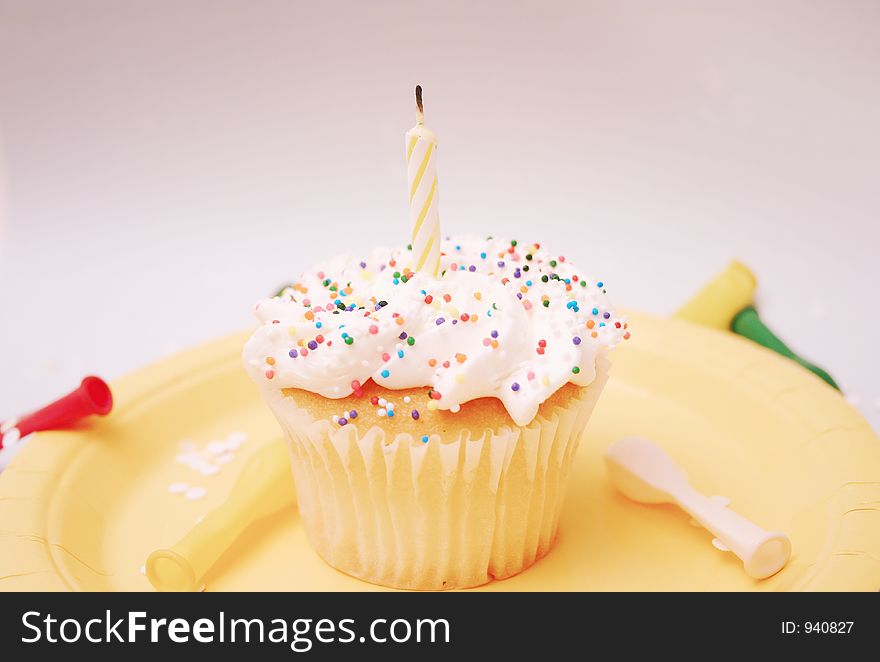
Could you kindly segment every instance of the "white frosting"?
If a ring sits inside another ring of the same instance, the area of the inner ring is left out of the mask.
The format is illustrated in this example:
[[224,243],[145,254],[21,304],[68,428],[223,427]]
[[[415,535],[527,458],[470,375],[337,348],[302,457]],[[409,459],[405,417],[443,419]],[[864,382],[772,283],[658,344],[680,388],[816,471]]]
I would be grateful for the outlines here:
[[279,389],[290,387],[308,390],[329,398],[344,398],[370,379],[389,389],[429,387],[441,397],[432,401],[438,408],[456,411],[464,402],[481,397],[499,397],[516,425],[528,425],[542,402],[569,381],[585,387],[594,380],[597,354],[628,336],[625,320],[614,315],[602,283],[585,277],[574,265],[535,246],[469,236],[444,239],[440,277],[405,272],[403,266],[410,263],[407,249],[378,249],[365,258],[341,255],[302,275],[298,282],[280,292],[280,296],[258,302],[255,313],[261,324],[244,348],[244,361],[249,374],[262,388]]

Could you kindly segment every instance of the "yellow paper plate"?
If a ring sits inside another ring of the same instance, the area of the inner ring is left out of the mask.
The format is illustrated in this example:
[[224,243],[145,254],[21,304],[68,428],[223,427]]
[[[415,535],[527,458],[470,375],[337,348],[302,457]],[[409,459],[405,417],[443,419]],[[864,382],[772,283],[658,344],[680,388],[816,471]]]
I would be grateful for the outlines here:
[[[632,317],[633,338],[613,353],[613,375],[590,424],[576,460],[557,544],[547,557],[519,576],[483,587],[489,590],[877,590],[880,586],[880,443],[864,419],[831,388],[798,366],[733,335],[639,314]],[[113,385],[117,404],[113,415],[87,430],[37,434],[0,477],[0,590],[151,590],[140,569],[150,550],[171,545],[201,516],[224,499],[240,467],[257,447],[279,437],[277,426],[241,367],[243,334],[206,344],[123,378]],[[732,507],[766,528],[788,532],[794,545],[791,563],[775,577],[759,582],[746,577],[737,558],[711,547],[711,536],[674,508],[637,505],[616,494],[607,481],[601,457],[604,449],[621,435],[640,434],[659,442],[687,470],[699,490],[730,498]],[[370,590],[376,588],[330,569],[311,551],[293,508],[255,524],[221,559],[206,579],[208,590]],[[250,439],[217,476],[204,477],[175,461],[182,438],[204,443],[235,430],[246,432]],[[166,489],[177,480],[208,488],[205,498],[190,501]]]

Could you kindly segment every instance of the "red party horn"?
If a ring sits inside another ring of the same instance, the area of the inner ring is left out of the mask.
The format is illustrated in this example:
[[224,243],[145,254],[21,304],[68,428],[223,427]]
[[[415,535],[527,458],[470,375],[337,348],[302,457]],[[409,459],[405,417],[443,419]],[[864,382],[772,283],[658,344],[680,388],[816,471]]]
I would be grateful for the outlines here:
[[[63,428],[67,427],[89,415],[106,415],[111,411],[113,402],[110,388],[103,380],[95,376],[86,376],[78,388],[48,405],[32,413],[22,417],[10,425],[8,421],[0,427],[5,432],[14,428],[18,429],[20,439],[33,432]],[[2,435],[0,435],[0,449],[2,449]]]

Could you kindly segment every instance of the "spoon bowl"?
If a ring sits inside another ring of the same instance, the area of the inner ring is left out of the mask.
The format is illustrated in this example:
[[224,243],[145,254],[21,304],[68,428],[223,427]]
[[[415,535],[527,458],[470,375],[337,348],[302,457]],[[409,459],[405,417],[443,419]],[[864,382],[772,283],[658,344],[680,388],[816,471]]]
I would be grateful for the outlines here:
[[605,458],[606,465],[613,483],[626,497],[641,503],[656,504],[676,502],[672,492],[688,483],[685,474],[674,462],[671,457],[656,445],[638,437],[628,437],[617,441],[606,451]]

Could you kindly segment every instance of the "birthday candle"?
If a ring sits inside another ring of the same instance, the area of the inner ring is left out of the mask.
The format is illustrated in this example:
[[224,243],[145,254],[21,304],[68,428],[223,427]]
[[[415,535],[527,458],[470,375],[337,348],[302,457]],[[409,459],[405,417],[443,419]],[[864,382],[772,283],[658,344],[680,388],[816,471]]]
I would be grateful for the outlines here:
[[421,86],[416,86],[417,124],[406,133],[407,174],[409,187],[410,216],[412,231],[412,251],[411,268],[415,271],[425,271],[436,276],[439,270],[440,247],[439,200],[437,184],[436,158],[437,140],[435,134],[424,126],[424,117]]

